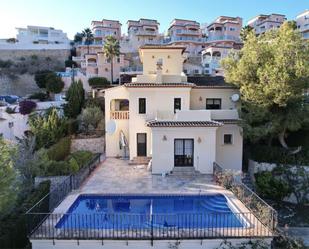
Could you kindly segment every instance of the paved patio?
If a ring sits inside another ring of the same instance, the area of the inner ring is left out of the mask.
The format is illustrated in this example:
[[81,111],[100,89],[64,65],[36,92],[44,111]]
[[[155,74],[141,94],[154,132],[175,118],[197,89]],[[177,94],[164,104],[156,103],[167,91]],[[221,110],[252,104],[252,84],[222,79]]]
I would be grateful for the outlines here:
[[188,173],[164,176],[158,175],[153,175],[145,167],[133,166],[128,164],[129,160],[124,160],[113,158],[107,158],[102,162],[84,183],[80,189],[69,194],[54,212],[66,212],[68,208],[80,194],[188,194],[211,193],[222,193],[233,197],[232,193],[217,185],[212,180],[212,175],[195,174],[193,175]]
[[[246,237],[259,236],[264,237],[268,237],[272,234],[268,227],[264,226],[233,194],[233,193],[223,188],[216,185],[212,180],[212,176],[199,174],[181,174],[165,176],[153,175],[145,168],[135,167],[128,164],[128,161],[112,158],[108,158],[100,164],[79,189],[69,194],[54,211],[52,215],[50,215],[33,235],[33,238],[39,238],[46,236],[45,231],[52,231],[52,234],[56,234],[61,238],[80,238],[80,232],[84,230],[59,229],[53,225],[58,223],[63,214],[67,212],[69,208],[80,194],[174,194],[193,194],[218,193],[225,194],[233,207],[233,212],[236,212],[250,227],[224,229],[218,228],[214,228],[210,230],[210,234],[205,234],[206,230],[202,228],[203,236],[214,236],[213,233],[219,236]],[[109,229],[94,229],[93,236],[101,232],[110,233]],[[128,230],[120,230],[119,238],[126,238]],[[136,230],[136,236],[140,236],[139,230]],[[194,232],[198,234],[200,229],[195,229]],[[167,233],[168,228],[162,230]],[[88,229],[86,235],[89,239]],[[163,232],[159,228],[158,232]],[[188,232],[185,228],[183,232]]]
[[194,175],[186,173],[182,174],[164,176],[158,175],[153,175],[144,167],[129,165],[127,160],[124,160],[112,158],[108,158],[94,171],[92,175],[82,187],[80,190],[81,193],[195,193],[213,191],[217,191],[221,188],[213,183],[211,175],[204,175],[200,174]]

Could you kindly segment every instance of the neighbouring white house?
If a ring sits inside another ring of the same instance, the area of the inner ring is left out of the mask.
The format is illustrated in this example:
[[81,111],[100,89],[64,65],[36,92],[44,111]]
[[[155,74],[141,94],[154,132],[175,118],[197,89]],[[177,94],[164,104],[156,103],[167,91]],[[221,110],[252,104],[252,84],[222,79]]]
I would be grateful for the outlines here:
[[68,39],[67,34],[62,31],[63,30],[53,28],[53,27],[32,26],[28,26],[25,28],[16,28],[18,32],[17,37],[18,42],[23,43],[54,44],[69,44],[70,40]]
[[106,150],[106,157],[128,157],[132,160],[138,162],[141,158],[152,159],[152,174],[167,174],[177,169],[190,168],[202,173],[213,173],[213,163],[217,161],[223,168],[240,171],[242,167],[242,152],[243,142],[242,131],[238,124],[238,115],[237,108],[239,97],[238,89],[228,84],[217,84],[211,81],[196,84],[188,82],[183,70],[184,55],[185,47],[175,46],[142,46],[139,51],[141,60],[143,64],[143,74],[136,77],[131,82],[118,87],[110,88],[105,90]]
[[48,50],[59,49],[66,49],[66,50],[71,48],[70,41],[67,36],[62,30],[51,27],[35,26],[28,26],[25,28],[16,28],[17,31],[16,40],[8,39],[0,39],[0,50],[8,50],[12,49],[17,50],[39,50],[44,49]]
[[[17,105],[9,105],[10,108],[15,110],[15,113],[7,113],[6,110],[7,107],[0,107],[0,134],[4,139],[9,140],[13,142],[17,141],[16,137],[18,138],[22,138],[25,134],[25,132],[29,130],[28,119],[29,115],[23,115],[19,113],[19,106]],[[46,101],[44,102],[36,102],[36,107],[35,111],[37,112],[41,112],[50,108],[54,107],[60,109],[62,109],[62,105],[66,103],[65,101]]]
[[309,11],[308,9],[297,15],[296,20],[297,27],[298,29],[301,33],[304,39],[309,39]]

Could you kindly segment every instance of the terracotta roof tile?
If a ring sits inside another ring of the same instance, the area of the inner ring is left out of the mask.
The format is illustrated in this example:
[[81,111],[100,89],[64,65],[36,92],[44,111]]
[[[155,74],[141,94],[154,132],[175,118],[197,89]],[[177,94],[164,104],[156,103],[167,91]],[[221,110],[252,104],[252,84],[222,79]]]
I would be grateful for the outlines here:
[[187,83],[189,82],[181,83],[136,83],[138,82],[134,83],[134,82],[132,83],[125,83],[124,86],[127,87],[195,87],[195,84],[193,83]]
[[218,127],[223,125],[222,123],[215,121],[175,121],[162,121],[155,120],[147,122],[147,126],[150,127]]

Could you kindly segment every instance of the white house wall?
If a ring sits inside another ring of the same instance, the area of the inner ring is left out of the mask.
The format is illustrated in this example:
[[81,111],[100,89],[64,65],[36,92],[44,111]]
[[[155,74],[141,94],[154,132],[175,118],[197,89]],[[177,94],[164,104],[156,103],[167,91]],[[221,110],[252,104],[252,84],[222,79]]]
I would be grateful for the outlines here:
[[[174,166],[174,139],[194,139],[194,169],[203,173],[213,173],[213,163],[216,158],[216,128],[210,127],[185,127],[181,128],[152,128],[152,140],[153,144],[152,147],[153,152],[152,165],[152,172],[155,174],[160,174],[169,172],[173,170]],[[164,136],[166,140],[163,139]],[[200,138],[200,142],[198,141]]]
[[195,110],[202,109],[206,109],[206,98],[220,98],[222,102],[221,105],[221,109],[235,109],[237,105],[233,102],[232,102],[230,98],[233,94],[238,93],[239,95],[239,91],[237,89],[229,88],[216,88],[212,89],[206,88],[208,89],[202,88],[193,88],[191,92],[190,105],[190,109]]
[[[190,88],[131,88],[129,90],[130,94],[130,103],[129,108],[130,118],[129,122],[130,138],[129,136],[130,144],[130,159],[136,157],[137,153],[137,144],[136,146],[137,133],[147,133],[147,156],[152,156],[152,152],[151,133],[151,129],[145,125],[147,120],[155,119],[156,117],[169,118],[174,115],[174,98],[181,98],[182,102],[181,104],[182,110],[189,110]],[[138,114],[138,98],[146,98],[146,114]]]
[[[106,133],[106,156],[111,157],[125,156],[124,155],[124,150],[120,150],[119,142],[120,136],[120,131],[123,131],[124,134],[129,141],[129,120],[127,119],[115,119],[116,127],[116,131],[112,134],[110,134]],[[119,86],[121,87],[116,87],[109,89],[111,90],[106,90],[105,99],[105,118],[106,126],[110,120],[111,105],[111,101],[115,99],[129,99],[129,94],[127,90],[124,86]],[[131,105],[130,101],[129,103],[129,107]]]
[[[163,240],[153,241],[152,245],[150,240],[137,240],[133,241],[117,240],[78,240],[80,241],[72,240],[33,240],[31,241],[33,249],[64,249],[62,248],[71,249],[95,249],[99,248],[106,249],[166,249],[170,248],[187,249],[214,249],[219,247],[223,240],[217,239],[208,239],[204,240],[182,240],[178,241],[174,240]],[[245,239],[228,239],[234,246],[239,244],[243,242],[247,242],[251,240]],[[268,243],[270,248],[271,239],[264,239],[266,243]]]
[[[243,141],[242,132],[241,128],[237,125],[231,124],[225,124],[224,126],[220,127],[217,129],[216,142],[217,146],[216,147],[216,159],[215,161],[221,166],[226,169],[229,169],[237,171],[241,171],[242,169],[242,157]],[[232,144],[223,144],[223,140],[224,134],[232,134]]]

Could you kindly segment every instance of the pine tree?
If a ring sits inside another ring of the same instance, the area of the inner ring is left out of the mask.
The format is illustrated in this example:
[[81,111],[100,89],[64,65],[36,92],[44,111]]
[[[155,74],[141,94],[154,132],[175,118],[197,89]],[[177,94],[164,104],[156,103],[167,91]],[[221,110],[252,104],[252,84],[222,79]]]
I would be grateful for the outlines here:
[[273,138],[277,137],[284,148],[288,149],[285,139],[289,131],[296,131],[308,124],[309,113],[308,106],[305,102],[304,90],[308,88],[309,82],[309,46],[301,37],[299,31],[295,30],[291,23],[285,22],[279,29],[269,31],[264,34],[257,37],[253,32],[249,33],[246,38],[243,49],[237,54],[232,54],[222,61],[222,65],[225,71],[225,77],[227,81],[239,87],[242,98],[242,110],[241,115],[245,136],[253,142],[263,139],[269,139],[269,144]]
[[85,96],[85,94],[81,80],[72,83],[68,90],[66,97],[67,101],[67,103],[64,109],[65,111],[65,115],[70,118],[76,118],[81,112],[82,108],[84,104]]

